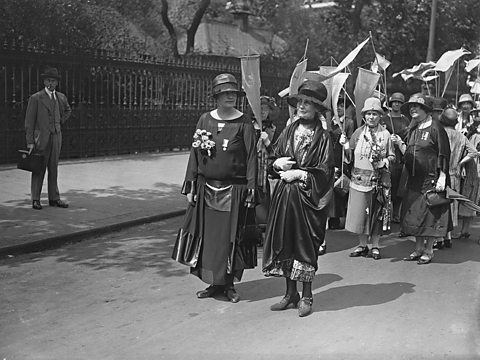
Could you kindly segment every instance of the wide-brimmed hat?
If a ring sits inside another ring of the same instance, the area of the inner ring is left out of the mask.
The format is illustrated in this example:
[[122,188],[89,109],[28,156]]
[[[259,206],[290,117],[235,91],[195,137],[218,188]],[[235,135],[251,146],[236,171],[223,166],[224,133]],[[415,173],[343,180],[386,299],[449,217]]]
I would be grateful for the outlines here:
[[420,93],[416,93],[411,96],[408,102],[404,103],[401,107],[402,112],[403,111],[407,111],[411,108],[409,107],[414,104],[419,105],[427,112],[432,112],[432,98]]
[[445,98],[439,97],[434,97],[432,103],[432,107],[433,111],[442,111],[447,107],[448,103],[448,102]]
[[439,122],[445,126],[451,127],[455,126],[458,122],[458,116],[457,112],[454,109],[450,108],[449,109],[445,109],[439,119]]
[[395,101],[402,103],[402,104],[405,103],[405,97],[403,93],[399,92],[396,92],[392,94],[389,99],[389,103],[391,103]]
[[462,103],[467,102],[471,103],[472,107],[476,106],[471,95],[469,94],[462,94],[459,99],[458,101],[458,105],[460,105]]
[[327,97],[327,90],[324,84],[319,81],[313,80],[305,80],[300,86],[298,90],[298,94],[291,95],[287,98],[287,102],[290,106],[295,107],[300,99],[304,100],[308,100],[315,104],[320,112],[324,111],[327,109],[324,102]]
[[58,80],[62,79],[61,78],[61,77],[57,69],[58,68],[50,67],[48,69],[47,67],[41,75],[40,75],[42,79],[51,78]]
[[213,79],[212,84],[213,92],[212,96],[217,97],[220,93],[227,92],[235,92],[239,96],[244,96],[245,92],[238,89],[238,84],[236,78],[231,74],[227,73],[223,73],[218,75]]
[[380,99],[375,97],[370,97],[365,100],[364,105],[361,111],[362,115],[366,112],[369,111],[375,111],[383,115],[384,111],[382,107]]

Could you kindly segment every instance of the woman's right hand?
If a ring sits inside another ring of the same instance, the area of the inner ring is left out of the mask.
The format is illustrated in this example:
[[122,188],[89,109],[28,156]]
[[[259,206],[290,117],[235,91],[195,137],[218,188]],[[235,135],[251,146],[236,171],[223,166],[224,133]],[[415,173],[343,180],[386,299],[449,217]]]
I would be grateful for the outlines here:
[[281,157],[277,159],[276,159],[273,165],[276,168],[282,171],[286,171],[291,169],[292,167],[296,162],[292,160],[291,161],[291,157]]
[[192,194],[194,193],[189,193],[185,196],[187,197],[187,201],[188,201],[190,205],[195,206],[195,204],[197,200],[197,195]]

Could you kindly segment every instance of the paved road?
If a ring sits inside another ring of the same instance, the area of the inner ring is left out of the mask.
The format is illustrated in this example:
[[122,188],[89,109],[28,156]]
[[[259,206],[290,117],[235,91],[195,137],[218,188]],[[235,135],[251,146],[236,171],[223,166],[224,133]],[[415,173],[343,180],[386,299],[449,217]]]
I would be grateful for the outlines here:
[[434,263],[423,267],[400,260],[413,249],[413,241],[389,236],[382,242],[384,259],[378,261],[362,258],[349,258],[348,254],[355,244],[355,237],[343,231],[328,232],[328,253],[319,259],[320,267],[314,283],[314,314],[301,319],[293,309],[282,312],[270,312],[269,306],[280,299],[284,290],[283,279],[264,278],[259,268],[245,272],[244,281],[236,286],[243,300],[235,305],[222,298],[197,300],[194,293],[206,285],[188,273],[188,269],[170,260],[174,236],[182,218],[173,219],[148,224],[36,254],[25,254],[0,261],[0,359],[12,360],[61,359],[148,359],[371,359],[480,359],[479,303],[480,295],[480,247],[471,240],[457,241],[453,249],[436,251]]

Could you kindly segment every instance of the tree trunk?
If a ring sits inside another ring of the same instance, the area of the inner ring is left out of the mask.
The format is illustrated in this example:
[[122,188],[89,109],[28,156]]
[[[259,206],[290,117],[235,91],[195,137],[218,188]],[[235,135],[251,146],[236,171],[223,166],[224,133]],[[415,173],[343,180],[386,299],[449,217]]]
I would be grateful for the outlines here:
[[162,0],[161,3],[162,3],[161,12],[162,21],[165,27],[166,27],[170,37],[171,45],[172,52],[175,57],[179,57],[178,47],[177,36],[175,29],[168,16],[168,1],[166,0]]
[[191,25],[187,31],[187,37],[186,50],[185,54],[188,54],[194,50],[195,35],[201,22],[202,18],[210,4],[211,0],[201,0],[199,6],[199,7],[195,13],[194,17],[193,17]]

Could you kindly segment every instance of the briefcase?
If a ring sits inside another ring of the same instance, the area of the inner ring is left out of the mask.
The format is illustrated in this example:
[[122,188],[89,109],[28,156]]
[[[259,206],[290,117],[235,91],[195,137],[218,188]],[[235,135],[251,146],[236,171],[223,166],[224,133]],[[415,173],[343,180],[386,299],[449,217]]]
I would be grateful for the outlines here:
[[34,173],[40,173],[44,170],[45,159],[44,155],[33,153],[29,154],[29,150],[18,150],[18,157],[17,168],[28,171]]

